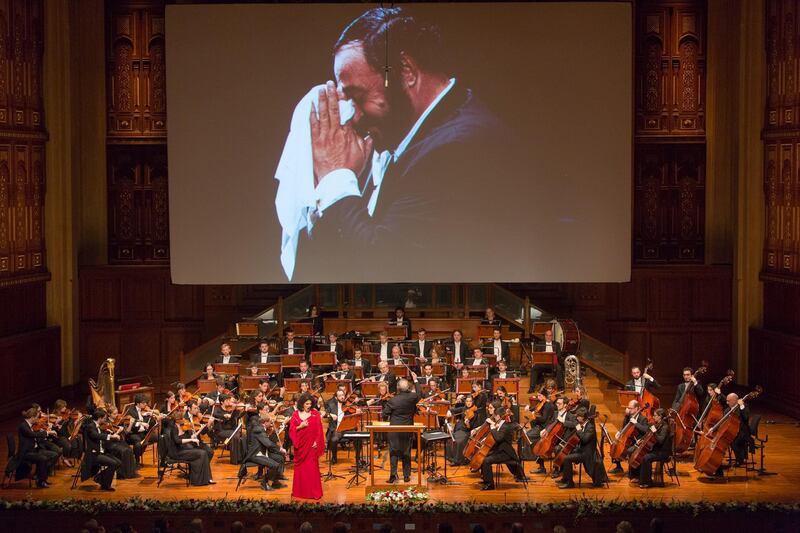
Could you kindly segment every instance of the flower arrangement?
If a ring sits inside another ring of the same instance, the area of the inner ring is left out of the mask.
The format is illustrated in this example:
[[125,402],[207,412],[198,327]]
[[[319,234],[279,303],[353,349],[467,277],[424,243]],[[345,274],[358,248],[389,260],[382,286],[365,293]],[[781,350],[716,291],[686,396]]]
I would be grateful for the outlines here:
[[426,503],[429,499],[429,494],[426,492],[422,492],[413,487],[402,491],[398,490],[378,491],[373,492],[367,495],[366,500],[373,503],[394,504],[421,504]]

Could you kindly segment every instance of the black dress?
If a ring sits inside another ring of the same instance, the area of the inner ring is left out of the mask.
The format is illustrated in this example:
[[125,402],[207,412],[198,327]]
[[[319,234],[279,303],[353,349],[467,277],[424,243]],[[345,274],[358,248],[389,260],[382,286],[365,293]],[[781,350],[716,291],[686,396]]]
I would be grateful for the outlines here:
[[166,419],[164,423],[164,431],[168,458],[189,462],[189,476],[190,484],[194,486],[199,486],[208,485],[211,478],[210,460],[208,454],[202,449],[192,444],[182,444],[178,429],[173,420]]

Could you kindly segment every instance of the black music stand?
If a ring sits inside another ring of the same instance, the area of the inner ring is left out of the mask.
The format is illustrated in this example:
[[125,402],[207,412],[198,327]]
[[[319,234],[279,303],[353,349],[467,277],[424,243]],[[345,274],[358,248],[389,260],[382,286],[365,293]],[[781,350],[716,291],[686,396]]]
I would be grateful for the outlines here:
[[449,432],[437,431],[431,431],[422,434],[421,438],[425,445],[425,453],[424,457],[425,469],[431,474],[427,479],[428,482],[438,482],[444,484],[448,484],[447,473],[447,459],[444,460],[444,475],[438,475],[437,444],[453,438]]

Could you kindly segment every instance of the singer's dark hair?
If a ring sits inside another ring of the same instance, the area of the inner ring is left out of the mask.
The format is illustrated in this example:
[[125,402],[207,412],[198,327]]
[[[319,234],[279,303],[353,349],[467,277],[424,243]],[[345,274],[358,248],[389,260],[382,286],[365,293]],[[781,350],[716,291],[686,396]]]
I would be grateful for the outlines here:
[[413,58],[421,69],[446,75],[450,74],[449,62],[440,30],[435,24],[422,20],[408,12],[407,8],[399,7],[385,8],[379,7],[368,10],[346,27],[335,44],[333,50],[334,54],[347,45],[358,41],[362,44],[368,64],[381,73],[387,65],[387,32],[388,34],[388,66],[392,68],[389,75],[394,76],[399,72],[400,53],[404,52]]
[[315,406],[313,397],[309,394],[305,393],[300,395],[297,401],[296,406],[296,411],[302,411],[304,404],[308,401],[312,401],[312,408],[316,407]]

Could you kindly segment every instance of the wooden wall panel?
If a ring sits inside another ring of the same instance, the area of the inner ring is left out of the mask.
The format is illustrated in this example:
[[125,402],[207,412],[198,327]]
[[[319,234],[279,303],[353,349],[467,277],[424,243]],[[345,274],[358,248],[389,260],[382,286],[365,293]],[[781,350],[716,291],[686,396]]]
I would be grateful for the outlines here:
[[750,328],[750,345],[749,372],[752,383],[762,385],[764,389],[763,399],[773,408],[796,417],[800,417],[800,337],[774,332],[759,328]]
[[0,338],[0,366],[3,370],[0,374],[0,417],[17,416],[20,411],[34,401],[41,403],[52,401],[61,392],[61,371],[60,328],[53,327],[30,331],[22,334]]
[[704,257],[705,203],[705,92],[706,62],[705,57],[706,5],[704,1],[683,1],[655,0],[637,2],[635,34],[635,69],[634,226],[633,258],[635,263],[702,263]]

